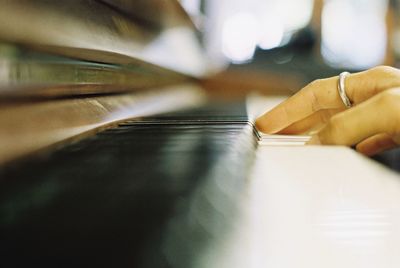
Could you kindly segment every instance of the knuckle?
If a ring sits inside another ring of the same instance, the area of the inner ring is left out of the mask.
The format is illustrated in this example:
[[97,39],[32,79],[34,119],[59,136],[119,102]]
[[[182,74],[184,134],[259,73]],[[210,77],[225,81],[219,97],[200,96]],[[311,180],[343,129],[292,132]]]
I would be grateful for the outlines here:
[[400,89],[390,89],[379,94],[377,106],[378,110],[382,111],[385,116],[382,120],[387,121],[387,125],[389,133],[399,133],[400,129]]
[[319,79],[315,80],[308,84],[307,88],[311,89],[309,90],[314,90],[320,87],[322,83],[322,79]]
[[392,85],[400,85],[400,70],[396,68],[389,66],[379,66],[372,69],[371,70],[373,76],[379,79],[383,79],[387,80],[386,82]]
[[306,93],[311,101],[312,109],[315,112],[321,110],[323,105],[323,99],[324,101],[323,95],[325,91],[326,85],[326,79],[318,79],[311,82],[308,86],[308,88]]
[[340,116],[336,115],[329,119],[326,127],[324,133],[324,142],[328,144],[338,144],[343,143],[342,137],[343,129],[343,121],[342,121]]
[[323,82],[323,79],[317,79],[312,82],[313,84],[318,86],[319,85]]
[[339,115],[335,115],[330,118],[329,122],[332,126],[336,126],[340,124],[341,118],[340,113]]
[[317,79],[313,81],[309,84],[309,88],[310,87],[316,90],[323,88],[325,88],[327,84],[328,84],[331,79],[327,78],[319,78],[321,79]]
[[399,70],[395,68],[390,66],[386,66],[382,65],[383,66],[378,66],[371,69],[371,72],[379,74],[384,74],[388,75],[397,74],[397,75],[399,74]]
[[321,79],[317,79],[309,83],[304,89],[302,93],[303,93],[310,102],[312,111],[315,112],[319,110],[320,108],[319,101],[318,92],[321,86]]
[[329,114],[325,113],[320,113],[319,116],[319,120],[323,123],[324,123],[328,122],[330,118]]
[[378,104],[380,107],[390,111],[396,112],[400,112],[400,90],[398,89],[393,89],[382,92],[379,96],[378,99]]
[[310,94],[312,109],[315,112],[320,110],[321,108],[319,97],[317,92],[315,91],[317,90],[311,89],[309,94]]

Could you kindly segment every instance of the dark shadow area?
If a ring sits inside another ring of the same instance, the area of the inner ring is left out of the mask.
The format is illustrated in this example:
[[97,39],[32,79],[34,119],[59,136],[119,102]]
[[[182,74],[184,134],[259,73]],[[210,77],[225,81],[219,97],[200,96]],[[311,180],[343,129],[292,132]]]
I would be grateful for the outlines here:
[[398,172],[400,172],[400,148],[399,148],[384,152],[372,158],[379,162],[392,169]]

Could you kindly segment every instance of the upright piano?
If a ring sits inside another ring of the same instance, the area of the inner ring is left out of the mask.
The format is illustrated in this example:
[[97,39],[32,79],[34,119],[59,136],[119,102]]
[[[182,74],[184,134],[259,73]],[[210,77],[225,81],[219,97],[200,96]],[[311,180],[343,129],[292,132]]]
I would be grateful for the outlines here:
[[259,113],[271,108],[288,95],[271,91],[263,96],[252,93],[247,96],[233,92],[232,83],[217,82],[227,94],[222,98],[203,86],[202,80],[217,71],[201,46],[198,32],[179,2],[172,0],[83,0],[55,1],[3,0],[0,11],[0,267],[333,267],[398,267],[400,263],[400,183],[398,174],[376,162],[360,155],[349,148],[306,146],[302,137],[265,136],[254,128],[253,121]]

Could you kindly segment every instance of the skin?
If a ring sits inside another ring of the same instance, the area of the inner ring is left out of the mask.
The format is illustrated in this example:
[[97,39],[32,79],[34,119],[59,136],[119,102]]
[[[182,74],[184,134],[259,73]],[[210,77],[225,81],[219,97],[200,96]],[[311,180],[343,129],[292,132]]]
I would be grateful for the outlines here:
[[257,128],[264,133],[275,134],[311,134],[312,138],[308,144],[339,145],[356,146],[356,150],[366,155],[371,156],[400,145],[400,69],[385,66],[381,66],[362,72],[349,75],[345,81],[346,92],[353,105],[350,109],[346,109],[337,91],[338,77],[317,80],[309,84],[294,95],[270,111],[259,117],[256,121]]

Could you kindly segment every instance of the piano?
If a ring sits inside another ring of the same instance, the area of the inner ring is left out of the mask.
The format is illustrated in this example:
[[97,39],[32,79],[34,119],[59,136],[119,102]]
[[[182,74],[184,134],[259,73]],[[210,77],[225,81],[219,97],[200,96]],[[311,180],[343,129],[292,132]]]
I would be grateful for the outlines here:
[[202,47],[196,27],[177,0],[86,0],[54,1],[0,0],[0,259],[2,267],[353,267],[399,267],[400,259],[397,249],[400,245],[400,182],[398,173],[348,148],[340,147],[303,146],[307,137],[266,136],[256,130],[253,123],[256,116],[286,98],[289,93],[270,89],[277,81],[266,79],[267,95],[235,93],[235,84],[225,80],[213,84],[223,88],[216,94],[205,79],[219,71]]

